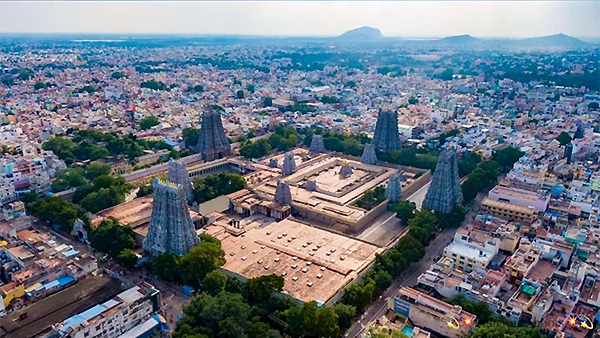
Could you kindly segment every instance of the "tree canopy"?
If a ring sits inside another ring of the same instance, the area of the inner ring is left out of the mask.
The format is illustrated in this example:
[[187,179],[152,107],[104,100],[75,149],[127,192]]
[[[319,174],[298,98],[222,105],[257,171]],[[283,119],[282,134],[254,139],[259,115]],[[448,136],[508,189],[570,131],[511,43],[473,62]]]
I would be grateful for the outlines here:
[[556,138],[557,142],[558,140],[562,146],[564,146],[568,144],[572,141],[572,137],[566,132],[564,131],[559,134],[560,135]]
[[133,230],[131,227],[122,225],[116,220],[112,219],[108,219],[101,222],[97,228],[92,231],[90,238],[90,242],[93,248],[98,251],[110,254],[112,257],[116,257],[125,249],[133,249],[135,246],[135,241],[133,235]]
[[509,172],[512,168],[515,163],[526,153],[517,148],[511,147],[507,147],[503,149],[497,150],[493,153],[493,160],[497,162],[502,172]]
[[246,181],[241,175],[233,173],[226,173],[221,173],[209,175],[205,178],[198,178],[194,179],[194,188],[193,192],[195,201],[200,204],[214,198],[232,193],[245,188],[246,186]]
[[146,116],[141,119],[139,123],[140,127],[140,129],[145,130],[149,129],[155,126],[160,124],[159,119],[155,116],[149,115],[151,116]]
[[221,266],[225,263],[224,253],[219,242],[201,241],[199,245],[191,249],[190,252],[180,257],[178,267],[180,271],[182,280],[184,284],[196,287],[198,287],[207,274]]

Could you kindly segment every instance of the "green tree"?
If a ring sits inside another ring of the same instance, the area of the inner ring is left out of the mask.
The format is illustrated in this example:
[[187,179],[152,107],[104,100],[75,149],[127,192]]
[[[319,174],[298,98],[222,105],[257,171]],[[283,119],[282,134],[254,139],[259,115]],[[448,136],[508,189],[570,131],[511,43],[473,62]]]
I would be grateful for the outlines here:
[[191,148],[195,147],[197,145],[199,137],[199,129],[189,127],[182,130],[182,136],[185,141],[186,147]]
[[63,160],[68,164],[72,163],[74,160],[73,149],[74,151],[74,143],[69,139],[59,136],[57,136],[45,142],[42,146],[44,150],[49,150],[53,152],[56,156]]
[[83,87],[76,90],[77,93],[87,93],[91,94],[96,92],[97,90],[96,88],[90,85],[87,85]]
[[254,93],[255,91],[255,86],[253,84],[250,84],[246,85],[246,90],[251,93]]
[[188,87],[187,91],[189,92],[193,92],[200,93],[204,91],[204,87],[202,85],[198,84],[198,85]]
[[52,184],[52,190],[57,192],[72,188],[75,188],[86,184],[86,180],[84,177],[83,170],[80,168],[67,168],[59,172],[56,179]]
[[122,72],[114,72],[111,74],[111,78],[115,79],[126,78],[127,76]]
[[502,172],[509,172],[513,166],[525,153],[517,148],[512,147],[508,147],[503,149],[495,151],[493,154],[493,158],[498,164]]
[[324,306],[319,308],[315,301],[305,303],[300,307],[294,307],[286,311],[288,327],[291,335],[295,337],[319,337],[323,338],[328,337],[337,337],[339,333],[338,318],[337,314],[332,308]]
[[140,84],[140,88],[146,88],[156,90],[165,90],[167,89],[165,84],[162,82],[154,80],[150,80],[148,81],[143,82]]
[[446,68],[445,70],[440,73],[435,75],[434,78],[435,78],[448,81],[448,80],[452,80],[453,76],[453,72],[452,69]]
[[130,268],[132,268],[137,264],[138,258],[136,254],[133,250],[129,249],[124,249],[117,255],[116,259],[119,263],[125,267]]
[[572,141],[572,137],[566,132],[564,131],[559,134],[560,135],[556,138],[557,142],[558,140],[562,146],[564,146],[568,144]]
[[141,119],[139,123],[140,127],[140,129],[145,130],[147,130],[155,126],[160,124],[159,119],[155,116],[149,115],[151,116],[146,116]]
[[223,272],[217,269],[208,273],[204,278],[202,282],[203,289],[207,291],[210,295],[216,295],[223,291],[224,291],[228,278]]
[[598,102],[590,102],[588,105],[588,109],[596,110],[599,109],[600,105]]
[[187,285],[198,287],[200,283],[208,273],[216,269],[225,263],[224,253],[220,243],[202,241],[199,245],[180,258],[178,267],[181,273],[182,281]]
[[261,302],[267,300],[272,294],[280,292],[283,288],[284,284],[284,278],[278,275],[272,274],[253,278],[248,280],[245,285],[245,289],[247,297],[251,302]]
[[253,322],[246,330],[246,334],[248,338],[263,338],[267,336],[268,332],[270,329],[269,325],[261,322]]
[[234,294],[226,292],[222,292],[215,296],[203,293],[193,296],[188,304],[183,307],[184,316],[178,323],[173,335],[174,338],[187,337],[184,335],[203,334],[209,337],[245,337],[244,332],[250,324],[249,319],[251,312],[250,306],[244,302],[240,294]]
[[355,306],[339,303],[335,305],[335,310],[338,316],[338,325],[341,329],[345,329],[349,328],[352,324],[352,320],[356,315],[356,310]]
[[150,268],[151,272],[163,280],[168,281],[174,281],[178,280],[178,275],[179,257],[170,253],[166,253],[153,258],[150,263]]
[[346,87],[353,88],[357,87],[357,86],[356,82],[352,81],[348,81],[343,85]]
[[463,157],[458,163],[459,174],[461,177],[467,175],[477,168],[477,166],[481,161],[482,160],[478,153],[470,152],[464,156]]
[[272,148],[268,141],[264,139],[261,139],[254,142],[249,141],[240,148],[240,154],[246,158],[260,158],[265,156],[271,152]]
[[543,333],[539,327],[531,328],[533,327],[514,327],[502,322],[497,322],[493,321],[482,325],[478,325],[472,332],[470,338],[477,338],[500,337],[512,338],[513,337],[524,338],[548,338],[547,334]]
[[34,89],[36,90],[43,89],[44,89],[48,86],[43,82],[36,82],[34,85]]
[[83,212],[74,204],[64,201],[58,197],[48,197],[50,198],[39,199],[30,205],[29,212],[36,216],[40,221],[47,222],[52,225],[57,225],[64,231],[70,232],[72,229],[74,221],[82,216]]
[[273,103],[273,98],[269,97],[265,97],[265,99],[263,101],[263,107],[271,107]]
[[416,203],[412,202],[406,200],[404,201],[400,201],[396,203],[392,206],[391,210],[396,213],[397,218],[401,219],[402,224],[406,225],[411,218],[413,218],[416,210]]
[[114,219],[108,219],[101,222],[97,228],[92,231],[90,238],[90,242],[93,248],[98,251],[107,253],[116,258],[124,249],[133,249],[135,245],[135,241],[133,235],[133,229],[128,226],[120,225],[118,221]]
[[136,197],[143,197],[149,195],[153,193],[153,188],[151,184],[147,184],[149,185],[146,185],[139,187],[139,189],[136,195]]
[[105,175],[109,175],[111,171],[111,167],[109,164],[94,162],[87,165],[85,172],[85,178],[92,181],[96,179],[97,177]]
[[238,90],[236,93],[236,98],[239,99],[244,99],[245,95],[244,96],[244,91],[242,90]]
[[412,97],[408,99],[408,103],[412,105],[414,105],[418,103],[419,102],[417,98],[416,97]]

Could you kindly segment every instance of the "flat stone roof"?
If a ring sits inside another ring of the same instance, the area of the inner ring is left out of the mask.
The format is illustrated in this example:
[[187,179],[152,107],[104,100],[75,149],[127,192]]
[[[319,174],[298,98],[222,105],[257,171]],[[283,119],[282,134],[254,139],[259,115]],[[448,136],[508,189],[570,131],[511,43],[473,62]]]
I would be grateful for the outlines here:
[[[284,275],[285,284],[282,292],[302,301],[314,301],[326,302],[374,261],[376,255],[384,249],[355,239],[330,232],[288,219],[262,226],[255,223],[244,228],[245,232],[241,235],[235,236],[233,231],[228,231],[227,219],[223,219],[206,227],[206,232],[220,240],[228,262],[222,268],[247,278],[252,278],[271,274]],[[310,287],[309,282],[314,283]]]

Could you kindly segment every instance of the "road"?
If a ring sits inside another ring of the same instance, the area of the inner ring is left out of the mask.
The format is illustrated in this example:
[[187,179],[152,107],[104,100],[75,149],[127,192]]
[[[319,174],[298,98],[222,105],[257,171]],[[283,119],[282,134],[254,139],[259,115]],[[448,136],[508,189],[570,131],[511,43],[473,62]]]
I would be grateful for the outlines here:
[[429,187],[431,183],[432,182],[429,182],[407,198],[408,201],[413,202],[414,202],[417,208],[417,210],[420,210],[424,199]]
[[360,335],[364,329],[366,324],[381,316],[388,308],[388,299],[394,296],[401,286],[415,285],[419,275],[425,272],[436,259],[437,257],[441,256],[445,247],[451,240],[455,233],[455,229],[447,229],[440,233],[435,238],[426,249],[424,257],[418,262],[411,265],[404,273],[397,277],[389,288],[375,301],[365,310],[364,314],[359,321],[355,322],[348,330],[345,336],[350,337],[356,337]]
[[[451,242],[456,230],[457,229],[447,229],[439,233],[426,249],[424,257],[418,262],[411,265],[404,273],[397,277],[389,288],[376,300],[372,304],[368,306],[360,320],[354,323],[346,332],[345,337],[356,337],[360,336],[369,323],[380,317],[388,308],[388,300],[396,294],[401,286],[411,286],[416,284],[418,277],[429,269],[430,265],[434,263],[443,253],[444,248]],[[479,210],[483,199],[487,196],[487,193],[480,193],[467,213],[463,224],[471,221]],[[419,191],[413,195],[419,194]]]

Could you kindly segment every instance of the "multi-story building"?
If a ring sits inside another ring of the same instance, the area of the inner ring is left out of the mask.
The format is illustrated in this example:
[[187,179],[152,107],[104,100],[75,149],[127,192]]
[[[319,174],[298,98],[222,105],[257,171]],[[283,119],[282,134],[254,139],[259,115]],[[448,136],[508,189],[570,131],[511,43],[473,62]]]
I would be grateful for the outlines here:
[[470,272],[474,270],[484,271],[498,252],[499,248],[499,242],[492,237],[482,232],[474,233],[476,232],[468,230],[464,228],[459,228],[456,233],[453,242],[444,249],[444,257],[454,260],[457,268],[463,271]]
[[482,202],[482,211],[487,214],[497,217],[503,218],[508,220],[529,222],[529,223],[533,222],[536,218],[538,214],[536,209],[513,204],[511,203],[498,201],[486,198]]
[[53,326],[52,330],[57,337],[72,338],[85,338],[89,337],[106,338],[119,337],[126,332],[149,319],[153,313],[160,309],[160,296],[159,291],[149,284],[144,284],[142,287],[136,286],[122,292],[112,299],[73,316]]
[[423,327],[440,335],[452,338],[460,338],[468,336],[477,322],[477,317],[474,315],[465,311],[458,305],[454,306],[408,287],[402,287],[399,291],[398,296],[390,300],[390,306],[394,311],[398,315],[406,318],[419,327]]
[[535,208],[537,211],[542,212],[546,211],[550,198],[550,194],[544,193],[538,193],[527,190],[516,188],[511,188],[498,185],[491,190],[488,195],[489,199],[497,201],[510,203],[516,205]]

